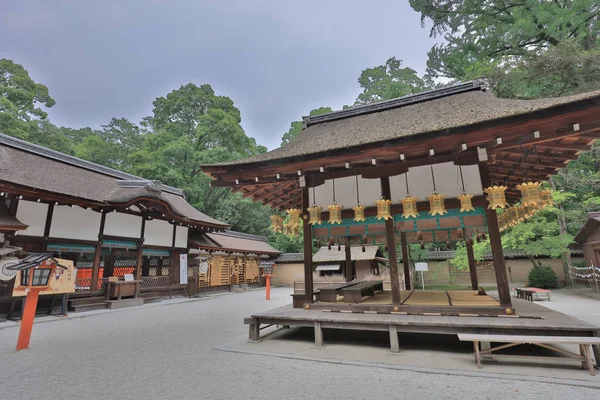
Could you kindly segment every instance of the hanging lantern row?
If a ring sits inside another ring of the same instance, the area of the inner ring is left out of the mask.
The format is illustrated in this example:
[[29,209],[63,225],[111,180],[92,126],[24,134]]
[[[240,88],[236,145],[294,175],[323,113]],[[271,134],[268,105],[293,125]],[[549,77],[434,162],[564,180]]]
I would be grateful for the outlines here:
[[271,230],[276,233],[280,233],[283,232],[283,217],[277,214],[275,214],[270,217],[271,221]]
[[517,205],[509,207],[499,217],[499,224],[500,232],[511,228],[531,218],[538,212],[547,207],[553,206],[555,204],[552,197],[552,190],[545,189],[538,192],[540,200],[535,203]]
[[375,202],[377,209],[377,215],[376,219],[379,220],[383,219],[387,221],[388,219],[392,217],[391,212],[391,205],[392,201],[388,199],[386,199],[382,197],[381,199],[375,201]]
[[354,219],[352,219],[356,222],[363,222],[365,221],[365,217],[364,213],[366,207],[360,204],[360,195],[359,186],[358,175],[355,175],[356,193],[357,204],[353,207],[354,215]]

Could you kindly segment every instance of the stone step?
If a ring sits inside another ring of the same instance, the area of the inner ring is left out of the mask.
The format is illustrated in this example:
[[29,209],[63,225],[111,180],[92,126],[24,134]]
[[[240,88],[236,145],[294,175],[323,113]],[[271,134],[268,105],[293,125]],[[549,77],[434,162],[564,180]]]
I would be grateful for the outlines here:
[[102,302],[100,303],[84,304],[76,306],[73,307],[73,311],[76,312],[83,312],[97,310],[107,309],[108,307],[107,303],[106,302]]
[[116,309],[141,306],[145,303],[143,298],[131,298],[129,299],[115,300],[105,301],[108,305],[108,309]]
[[146,304],[157,303],[162,302],[162,301],[164,297],[162,296],[160,296],[150,297],[145,296],[140,298],[144,299],[143,300],[145,305]]
[[104,301],[104,297],[87,297],[83,298],[80,298],[70,299],[68,304],[72,307],[78,307],[83,305],[94,304],[100,303]]

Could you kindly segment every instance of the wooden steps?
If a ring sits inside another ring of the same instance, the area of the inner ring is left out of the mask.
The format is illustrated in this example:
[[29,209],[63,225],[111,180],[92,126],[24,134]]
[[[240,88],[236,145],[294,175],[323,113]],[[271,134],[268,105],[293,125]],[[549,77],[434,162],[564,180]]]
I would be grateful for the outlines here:
[[145,305],[146,304],[155,303],[162,302],[162,301],[164,297],[160,292],[146,292],[144,293],[140,293],[139,298],[143,299]]
[[75,312],[80,312],[91,311],[96,310],[107,309],[107,305],[104,301],[104,297],[89,297],[85,298],[81,298],[73,299],[69,300],[68,305],[69,309]]
[[143,298],[129,298],[131,299],[112,300],[106,301],[107,307],[109,309],[116,309],[141,306],[145,303]]

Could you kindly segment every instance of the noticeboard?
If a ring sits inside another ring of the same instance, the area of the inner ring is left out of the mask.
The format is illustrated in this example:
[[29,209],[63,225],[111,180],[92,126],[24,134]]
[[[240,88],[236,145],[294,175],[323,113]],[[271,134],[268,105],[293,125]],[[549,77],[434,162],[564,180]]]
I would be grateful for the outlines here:
[[419,262],[415,263],[415,271],[428,271],[428,263],[424,262]]
[[[68,269],[56,268],[54,273],[50,280],[50,290],[42,291],[41,290],[40,295],[56,294],[71,293],[75,292],[76,269],[72,260],[56,259],[60,265],[67,267]],[[20,272],[17,272],[13,292],[13,297],[26,296],[27,292],[24,290],[18,290],[21,282]]]

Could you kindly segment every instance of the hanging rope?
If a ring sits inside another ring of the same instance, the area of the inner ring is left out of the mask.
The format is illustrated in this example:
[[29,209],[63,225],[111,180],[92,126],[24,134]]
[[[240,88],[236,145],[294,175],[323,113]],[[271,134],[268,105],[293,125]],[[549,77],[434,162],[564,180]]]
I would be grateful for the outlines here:
[[432,163],[430,166],[431,170],[432,178],[433,182],[433,186],[434,192],[437,192],[436,187],[435,177]]
[[405,174],[405,180],[406,184],[407,194],[410,194],[409,186],[408,181],[408,170]]
[[463,192],[465,192],[465,187],[463,175],[462,168],[462,167],[459,163],[459,168],[460,176],[462,187]]
[[333,195],[333,202],[335,205],[336,201],[335,184],[335,178],[332,178]]
[[357,199],[357,203],[361,204],[360,203],[359,190],[359,186],[358,175],[355,175],[356,191]]
[[312,189],[313,195],[313,204],[316,205],[316,197],[315,192],[315,188],[313,185]]

